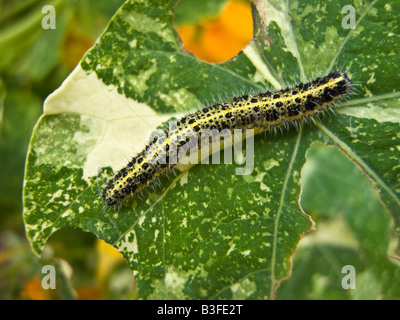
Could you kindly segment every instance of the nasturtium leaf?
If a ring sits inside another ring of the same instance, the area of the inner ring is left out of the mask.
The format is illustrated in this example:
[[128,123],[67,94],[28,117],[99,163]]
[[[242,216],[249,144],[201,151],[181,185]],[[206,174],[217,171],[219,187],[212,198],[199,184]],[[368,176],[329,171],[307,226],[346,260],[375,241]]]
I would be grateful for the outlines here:
[[[24,191],[24,216],[27,235],[35,252],[40,254],[46,241],[56,230],[68,226],[90,232],[116,247],[127,259],[137,281],[140,299],[256,299],[273,298],[278,283],[290,274],[291,258],[301,237],[312,228],[313,222],[300,208],[300,175],[307,149],[315,141],[337,145],[359,166],[381,192],[382,200],[393,214],[397,234],[400,228],[399,105],[399,80],[396,69],[399,45],[396,1],[376,1],[352,2],[357,14],[355,29],[344,29],[342,9],[349,1],[253,1],[254,39],[236,58],[223,64],[209,64],[184,51],[178,35],[173,26],[175,0],[132,0],[126,2],[111,20],[106,30],[59,89],[46,100],[43,114],[34,130],[27,158]],[[177,117],[199,106],[236,93],[278,88],[323,74],[336,68],[344,69],[356,84],[355,93],[338,111],[337,115],[324,119],[316,126],[301,126],[299,130],[292,129],[282,134],[261,134],[255,137],[254,169],[250,175],[236,175],[234,170],[241,165],[199,165],[161,180],[161,185],[144,194],[143,198],[133,198],[119,209],[106,208],[100,194],[108,180],[137,152],[141,150],[154,129],[172,117]]]
[[[365,177],[356,165],[352,162],[337,148],[316,143],[307,151],[307,161],[302,170],[302,189],[301,204],[304,210],[316,220],[317,230],[309,234],[305,240],[300,242],[293,260],[293,270],[290,277],[281,283],[276,293],[276,299],[398,299],[400,295],[400,289],[397,284],[400,277],[400,267],[394,262],[395,256],[392,251],[396,240],[393,234],[393,221],[390,214],[380,201],[379,193]],[[347,273],[342,271],[345,266],[353,266],[356,273],[354,280],[355,290],[344,290],[342,283]]]

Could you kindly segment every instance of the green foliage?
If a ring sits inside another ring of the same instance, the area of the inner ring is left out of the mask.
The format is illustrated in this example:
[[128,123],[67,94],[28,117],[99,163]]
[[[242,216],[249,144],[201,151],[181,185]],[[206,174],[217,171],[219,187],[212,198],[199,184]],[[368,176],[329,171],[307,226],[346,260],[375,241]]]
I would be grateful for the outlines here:
[[[14,1],[0,0],[0,253],[0,299],[18,299],[25,297],[23,293],[32,280],[40,277],[42,263],[58,264],[57,260],[52,260],[47,250],[47,261],[40,260],[33,254],[25,235],[22,213],[22,191],[24,180],[24,167],[33,127],[42,114],[43,100],[59,86],[72,70],[65,62],[65,57],[71,58],[70,46],[66,47],[67,39],[74,32],[75,38],[96,39],[123,1],[93,0],[70,1],[72,0],[50,1],[56,10],[57,26],[55,30],[44,30],[40,24],[44,15],[41,8],[48,3],[38,0],[24,0]],[[94,278],[94,273],[86,261],[86,269],[82,268],[75,270],[74,277],[81,285]],[[68,288],[60,277],[60,298],[67,298],[75,295],[62,293]],[[52,242],[50,252],[57,254],[56,245]],[[92,9],[88,13],[80,9],[85,5]],[[90,24],[90,29],[85,29],[82,20]],[[73,239],[83,238],[81,230]],[[86,252],[84,258],[89,260],[91,255]],[[90,250],[95,253],[92,243]],[[78,256],[76,249],[73,256]],[[57,276],[63,276],[61,271]],[[69,241],[65,241],[66,248]]]
[[[337,146],[358,166],[380,192],[381,200],[392,213],[396,237],[400,231],[399,166],[399,79],[394,68],[400,43],[396,24],[397,2],[353,2],[358,17],[356,30],[343,30],[341,9],[349,1],[291,1],[289,8],[286,1],[260,1],[254,6],[255,38],[235,59],[223,64],[208,64],[181,50],[182,45],[172,25],[175,1],[134,0],[126,2],[79,66],[46,102],[43,115],[34,130],[26,164],[24,194],[24,217],[27,235],[35,252],[40,254],[46,241],[56,230],[69,226],[90,232],[118,248],[126,258],[137,279],[140,299],[254,299],[273,298],[279,282],[291,274],[291,258],[299,241],[312,227],[312,221],[299,206],[301,191],[300,178],[307,150],[314,141]],[[325,119],[315,126],[305,126],[281,135],[258,135],[256,140],[254,172],[247,176],[236,176],[234,165],[199,165],[162,181],[162,186],[146,193],[143,200],[135,198],[118,210],[104,208],[100,194],[107,181],[134,153],[142,148],[151,131],[172,116],[177,116],[184,110],[238,90],[262,90],[267,86],[281,87],[296,80],[302,80],[331,70],[339,64],[357,84],[355,95],[338,110],[339,114]],[[369,253],[375,244],[368,244],[366,234],[371,226],[361,224],[356,212],[345,216],[363,250]],[[388,276],[377,277],[377,272],[371,269],[362,274],[366,281],[372,277],[380,284],[382,297],[400,296],[392,287]],[[387,244],[381,247],[372,265],[379,270],[390,270],[389,274],[398,278],[398,267],[386,258]],[[347,260],[348,248],[335,252],[340,258],[333,271],[338,274],[342,265],[350,261],[361,273],[365,268],[359,256]],[[312,250],[304,251],[313,270],[324,268]],[[328,298],[341,297],[336,281]],[[387,219],[381,223],[376,240],[387,230]],[[307,188],[318,194],[318,189],[308,183]],[[362,212],[370,199],[364,199]],[[319,278],[331,276],[330,271]],[[338,179],[336,186],[345,183]],[[323,252],[331,252],[327,246]]]
[[[400,294],[397,282],[392,280],[400,278],[400,270],[395,263],[393,250],[396,243],[396,239],[393,233],[393,221],[389,213],[379,200],[379,193],[373,187],[354,163],[348,161],[347,157],[336,148],[329,147],[319,144],[314,144],[307,153],[307,162],[302,171],[302,181],[303,191],[301,199],[301,204],[305,211],[311,214],[317,224],[318,231],[313,234],[305,241],[301,243],[294,257],[293,275],[282,283],[277,292],[277,299],[380,299],[384,298],[397,299]],[[344,275],[340,271],[344,265],[353,265],[357,271],[356,290],[343,290],[341,282]]]
[[190,0],[184,0],[180,1],[176,7],[174,19],[174,25],[179,26],[186,24],[192,24],[199,23],[202,19],[214,17],[222,10],[227,3],[227,0],[204,1]]

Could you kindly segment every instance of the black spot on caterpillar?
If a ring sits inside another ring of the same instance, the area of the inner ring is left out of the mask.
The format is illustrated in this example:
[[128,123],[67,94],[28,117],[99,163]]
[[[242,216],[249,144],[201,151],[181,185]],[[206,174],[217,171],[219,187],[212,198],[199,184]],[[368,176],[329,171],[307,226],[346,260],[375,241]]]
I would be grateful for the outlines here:
[[346,73],[337,71],[306,83],[301,83],[293,87],[274,92],[266,92],[254,94],[247,94],[233,98],[227,101],[217,103],[187,115],[176,122],[176,128],[170,132],[165,129],[165,134],[155,138],[109,181],[102,194],[105,203],[110,206],[120,205],[128,195],[136,195],[152,183],[161,175],[174,168],[178,163],[169,161],[177,155],[182,147],[190,141],[190,137],[197,136],[200,140],[200,132],[204,129],[212,130],[257,129],[271,129],[292,124],[297,124],[300,120],[311,118],[331,109],[333,105],[352,91],[352,83]]

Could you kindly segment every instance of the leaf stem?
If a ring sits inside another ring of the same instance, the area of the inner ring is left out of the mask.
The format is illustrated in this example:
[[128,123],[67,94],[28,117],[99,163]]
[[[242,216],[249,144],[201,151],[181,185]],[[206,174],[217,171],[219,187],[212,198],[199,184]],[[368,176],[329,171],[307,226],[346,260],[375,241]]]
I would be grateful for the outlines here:
[[303,126],[304,125],[300,124],[299,130],[295,146],[293,152],[284,181],[280,198],[279,207],[276,216],[274,226],[273,241],[271,263],[271,277],[270,298],[272,299],[274,294],[275,288],[277,282],[275,276],[275,268],[277,249],[277,240],[278,236],[279,222],[285,200],[285,195],[288,187],[289,179],[292,175],[294,163],[298,152],[302,135],[303,130]]

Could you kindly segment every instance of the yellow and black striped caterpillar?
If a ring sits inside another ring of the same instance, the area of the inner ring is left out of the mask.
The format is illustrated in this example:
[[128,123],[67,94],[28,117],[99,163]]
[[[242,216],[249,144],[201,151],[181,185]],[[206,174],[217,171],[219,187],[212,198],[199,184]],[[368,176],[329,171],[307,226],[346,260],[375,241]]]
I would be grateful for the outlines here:
[[128,195],[135,195],[144,189],[160,176],[178,164],[171,162],[170,158],[176,158],[176,153],[194,136],[200,137],[200,132],[205,129],[219,131],[241,129],[271,129],[294,124],[303,119],[311,118],[330,109],[336,103],[352,91],[352,82],[345,73],[336,71],[306,83],[301,83],[293,87],[274,92],[268,92],[238,96],[224,102],[220,102],[187,115],[176,122],[176,128],[170,132],[165,130],[165,134],[155,138],[109,181],[102,194],[106,204],[111,206],[120,205]]

